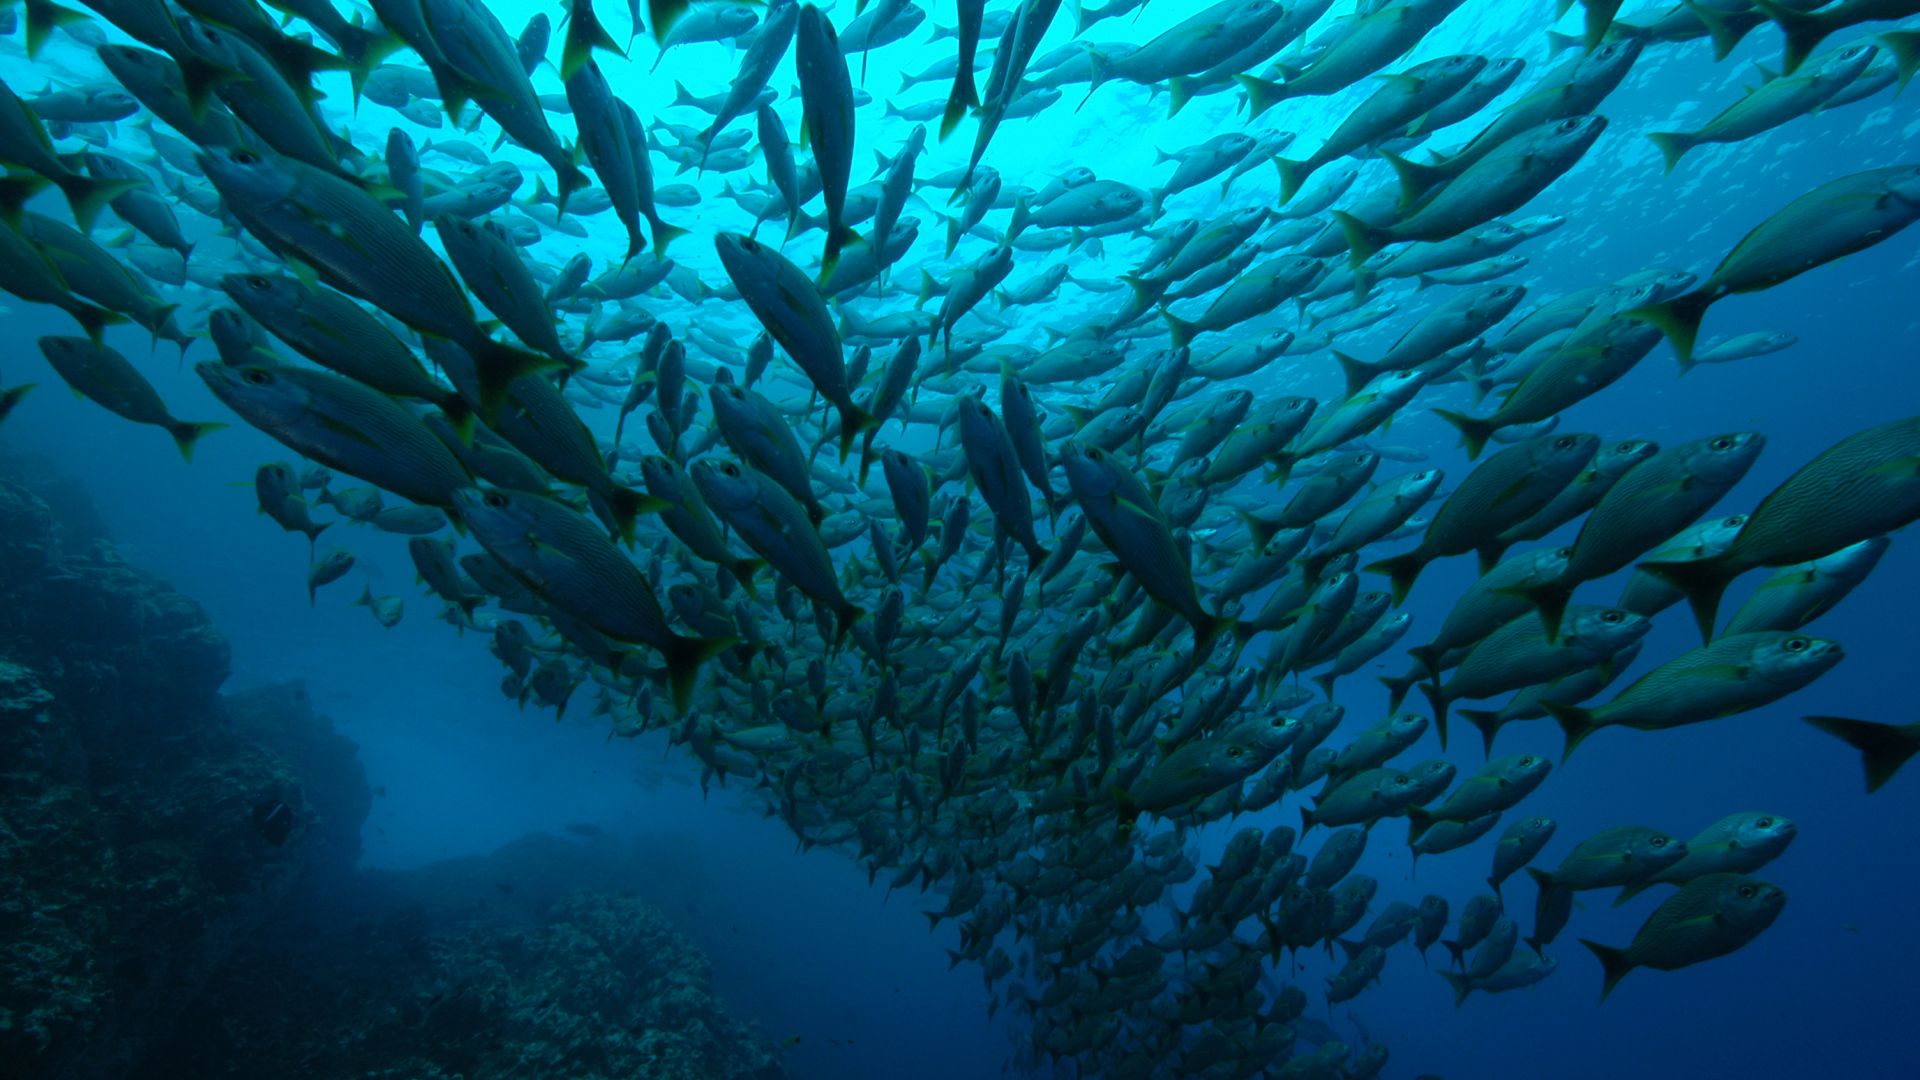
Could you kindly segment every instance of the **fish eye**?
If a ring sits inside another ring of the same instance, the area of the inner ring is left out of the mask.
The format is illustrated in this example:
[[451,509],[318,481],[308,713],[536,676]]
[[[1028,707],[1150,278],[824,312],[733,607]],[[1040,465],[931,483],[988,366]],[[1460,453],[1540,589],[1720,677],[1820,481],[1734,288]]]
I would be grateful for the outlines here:
[[1623,618],[1623,614],[1619,611],[1615,610],[1609,610],[1602,615],[1602,621],[1611,624],[1617,624],[1621,622]]
[[1567,450],[1574,448],[1576,441],[1572,436],[1563,436],[1555,441],[1554,446],[1556,449]]
[[1773,819],[1769,817],[1762,817],[1756,820],[1756,826],[1760,828],[1770,828],[1773,824]]
[[721,465],[721,472],[730,477],[736,477],[740,474],[737,466],[731,463]]
[[1728,528],[1738,528],[1744,524],[1744,516],[1736,515],[1727,518],[1723,520],[1722,525]]
[[1804,637],[1795,637],[1789,639],[1784,643],[1784,647],[1790,652],[1798,653],[1807,650],[1810,646],[1810,640]]
[[258,386],[263,386],[273,382],[272,374],[261,368],[249,368],[244,372],[243,377],[248,383]]
[[1241,747],[1237,746],[1228,747],[1227,753],[1229,757],[1237,759],[1243,755],[1243,751]]
[[235,163],[244,166],[258,163],[261,159],[251,151],[241,150],[230,154],[230,160]]
[[1743,884],[1739,889],[1739,893],[1742,898],[1751,899],[1757,895],[1757,891],[1753,885],[1749,884]]
[[1570,133],[1579,129],[1582,125],[1580,118],[1571,118],[1561,122],[1559,126],[1559,131]]
[[497,491],[489,491],[483,497],[483,503],[488,507],[495,509],[503,509],[507,506],[509,501],[505,495]]
[[1523,767],[1529,767],[1535,764],[1535,759],[1532,755],[1520,757],[1519,764]]
[[1734,441],[1731,437],[1723,436],[1715,439],[1710,445],[1712,449],[1719,450],[1726,450],[1734,447]]
[[1634,452],[1637,448],[1637,444],[1631,441],[1627,441],[1619,444],[1615,447],[1615,452],[1619,454],[1626,454]]
[[1662,836],[1656,836],[1650,839],[1651,846],[1658,848],[1666,846],[1668,841],[1666,837]]
[[1088,449],[1086,455],[1089,460],[1098,461],[1104,459],[1104,454],[1098,447]]

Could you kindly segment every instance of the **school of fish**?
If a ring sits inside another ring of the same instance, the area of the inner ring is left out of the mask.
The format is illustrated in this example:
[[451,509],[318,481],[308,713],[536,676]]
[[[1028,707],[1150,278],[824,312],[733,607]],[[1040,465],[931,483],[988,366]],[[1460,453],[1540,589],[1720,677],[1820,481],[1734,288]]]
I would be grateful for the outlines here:
[[[253,426],[290,450],[253,477],[262,514],[310,540],[309,597],[353,572],[342,521],[404,535],[427,595],[502,661],[510,698],[602,717],[615,737],[662,731],[716,783],[749,787],[805,846],[841,851],[894,891],[922,890],[1002,1006],[1019,1009],[1023,1066],[1096,1077],[1373,1077],[1387,1049],[1305,1037],[1309,1001],[1350,1002],[1416,951],[1462,1002],[1552,977],[1579,892],[1659,895],[1632,942],[1588,945],[1608,994],[1633,969],[1669,971],[1732,953],[1769,929],[1787,896],[1759,874],[1797,835],[1781,815],[1737,808],[1692,834],[1630,823],[1559,843],[1539,805],[1556,763],[1494,750],[1502,726],[1551,718],[1579,745],[1740,715],[1812,686],[1845,652],[1806,627],[1864,581],[1920,510],[1920,415],[1845,435],[1750,508],[1721,505],[1766,449],[1764,433],[1698,431],[1679,441],[1558,430],[1558,416],[1665,349],[1686,369],[1791,349],[1793,336],[1749,326],[1700,342],[1710,309],[1898,237],[1920,214],[1920,163],[1837,174],[1783,206],[1753,209],[1751,231],[1704,276],[1664,266],[1552,296],[1510,282],[1563,220],[1528,206],[1601,143],[1651,137],[1669,170],[1710,169],[1705,151],[1902,88],[1920,64],[1917,0],[1691,0],[1621,16],[1619,0],[1585,0],[1547,67],[1474,53],[1405,61],[1463,0],[1222,0],[1141,41],[1126,33],[1143,1],[630,2],[610,21],[576,0],[512,33],[480,0],[376,0],[345,15],[331,0],[32,0],[0,6],[10,52],[0,90],[0,291],[72,316],[37,351],[74,391],[191,449],[226,422]],[[1163,154],[1165,182],[1144,189],[1085,168],[1033,176],[996,157],[994,139],[1027,118],[1131,93],[1169,111],[1218,108],[1219,135]],[[1642,55],[1703,38],[1722,57],[1748,35],[1782,42],[1778,71],[1693,131],[1610,131],[1605,104]],[[1485,894],[1388,898],[1355,866],[1370,843],[1437,857],[1494,835]],[[1920,748],[1920,725],[1809,716],[1864,757],[1871,791]],[[708,48],[727,63],[653,117],[621,99],[669,51]],[[1394,417],[1432,409],[1459,431],[1465,456],[1443,470],[1379,439]],[[1480,577],[1431,628],[1398,610],[1432,562],[1473,557]],[[178,420],[141,369],[174,362],[165,338],[232,414]],[[864,90],[869,56],[904,40],[946,54],[893,95]],[[1403,650],[1387,716],[1348,716],[1334,688]],[[1261,393],[1263,372],[1337,363],[1346,392],[1325,400]],[[1704,643],[1678,655],[1640,655],[1653,619],[1686,606]],[[1346,961],[1323,987],[1294,983],[1288,955],[1322,947]],[[1193,829],[1250,815],[1213,866],[1196,865]],[[1347,107],[1317,144],[1284,128],[1290,108]],[[1361,356],[1341,338],[1394,316],[1407,328],[1385,352]],[[365,587],[358,602],[391,628],[406,604]],[[1722,593],[1754,570],[1766,583],[1727,618]],[[106,343],[122,323],[150,334],[153,355]],[[17,382],[0,391],[0,419],[34,405]],[[367,145],[342,136],[350,116],[391,133]],[[1534,910],[1505,885],[1523,869]]]

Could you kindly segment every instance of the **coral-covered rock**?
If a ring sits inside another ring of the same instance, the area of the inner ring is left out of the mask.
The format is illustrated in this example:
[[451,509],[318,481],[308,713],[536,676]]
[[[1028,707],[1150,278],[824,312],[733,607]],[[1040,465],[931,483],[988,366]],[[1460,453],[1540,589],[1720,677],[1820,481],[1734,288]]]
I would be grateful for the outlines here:
[[[72,484],[29,473],[0,480],[0,1058],[9,1077],[87,1077],[125,1074],[226,964],[238,945],[277,915],[317,872],[344,873],[358,856],[358,832],[370,799],[353,749],[293,691],[257,692],[230,703],[217,696],[229,670],[228,644],[199,605],[121,559]],[[261,800],[284,800],[295,810],[296,832],[283,847],[268,843],[251,823]]]
[[564,1077],[574,1080],[772,1080],[785,1075],[764,1035],[727,1013],[715,999],[709,962],[654,909],[631,897],[585,892],[568,895],[528,922],[469,916],[405,900],[359,929],[259,947],[234,965],[227,980],[204,997],[180,1026],[181,1036],[150,1060],[140,1076],[318,1075],[397,1079],[455,1077],[513,1080]]

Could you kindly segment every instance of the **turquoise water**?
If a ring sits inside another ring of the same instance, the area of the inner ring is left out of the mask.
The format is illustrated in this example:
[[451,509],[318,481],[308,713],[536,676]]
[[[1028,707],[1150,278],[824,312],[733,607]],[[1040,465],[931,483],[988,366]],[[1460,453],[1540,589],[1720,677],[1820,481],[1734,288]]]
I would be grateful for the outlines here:
[[[951,923],[929,934],[919,910],[943,906],[938,893],[889,896],[844,849],[802,852],[750,779],[702,790],[700,764],[660,732],[613,741],[582,690],[564,717],[501,696],[501,669],[477,633],[456,634],[416,585],[403,538],[340,525],[322,542],[352,549],[355,573],[307,605],[304,541],[255,514],[253,469],[289,451],[238,422],[172,354],[126,327],[108,334],[180,417],[231,421],[184,464],[163,439],[61,392],[31,339],[72,329],[59,312],[10,299],[0,385],[43,384],[5,422],[7,443],[56,458],[88,487],[128,557],[203,602],[234,643],[234,686],[302,677],[385,790],[366,826],[364,864],[395,869],[492,849],[526,833],[583,821],[648,842],[655,899],[713,956],[722,994],[787,1048],[795,1077],[979,1077],[1030,1066],[1029,1022],[999,994],[993,1016],[977,965],[948,970]],[[1738,954],[1672,974],[1638,972],[1598,1007],[1599,967],[1574,938],[1625,944],[1657,902],[1651,896],[1611,909],[1610,894],[1586,894],[1552,952],[1560,968],[1536,988],[1454,1005],[1446,987],[1407,946],[1393,948],[1382,981],[1349,1004],[1325,1005],[1326,956],[1310,949],[1270,973],[1308,988],[1313,1016],[1354,1046],[1377,1040],[1392,1051],[1385,1076],[1797,1076],[1838,1065],[1857,1077],[1904,1075],[1899,1034],[1918,937],[1906,903],[1916,880],[1908,856],[1920,791],[1910,775],[1867,797],[1854,753],[1796,719],[1809,712],[1905,722],[1916,556],[1902,533],[1868,582],[1813,628],[1847,648],[1843,665],[1794,698],[1738,717],[1661,733],[1605,732],[1522,806],[1560,822],[1543,866],[1601,827],[1642,822],[1687,837],[1728,812],[1763,809],[1797,821],[1800,838],[1763,876],[1791,897],[1780,922]],[[1740,236],[1788,201],[1835,176],[1915,160],[1913,98],[1886,91],[1731,145],[1697,149],[1669,176],[1646,132],[1704,123],[1778,61],[1779,33],[1763,25],[1719,63],[1705,41],[1652,45],[1602,107],[1609,129],[1575,168],[1512,217],[1564,215],[1567,225],[1521,247],[1528,304],[1658,265],[1706,274]],[[1844,435],[1914,412],[1914,238],[1904,235],[1756,296],[1731,298],[1709,314],[1705,339],[1755,330],[1790,331],[1799,342],[1785,352],[1677,375],[1667,344],[1618,383],[1565,413],[1563,429],[1676,443],[1722,431],[1763,431],[1767,449],[1715,512],[1746,512],[1787,475]],[[1062,102],[1002,126],[983,158],[1008,184],[1040,188],[1075,167],[1149,190],[1172,172],[1155,158],[1227,131],[1297,131],[1294,154],[1312,149],[1375,84],[1369,80],[1339,95],[1284,103],[1249,124],[1231,92],[1197,100],[1169,119],[1164,96],[1127,82],[1067,86]],[[1547,4],[1470,0],[1388,70],[1460,52],[1525,59],[1525,74],[1480,117],[1512,101],[1559,57],[1543,31],[1577,28],[1580,11],[1554,22]],[[955,47],[927,39],[954,11],[937,3],[925,25],[850,66],[873,102],[858,109],[853,182],[863,184],[913,127],[885,111],[939,98],[944,83],[898,88]],[[650,72],[656,48],[644,38],[600,63],[612,87],[647,123],[705,126],[705,114],[672,106],[678,83],[700,96],[725,90],[741,53],[726,42],[678,45]],[[1381,881],[1372,909],[1438,892],[1459,906],[1482,886],[1492,841],[1410,866],[1397,821],[1376,828],[1357,871]],[[670,254],[714,289],[727,285],[711,237],[754,224],[725,194],[765,183],[761,163],[727,175],[684,173],[656,153],[655,182],[695,184],[700,204],[661,210],[689,235]],[[923,269],[938,280],[991,248],[979,237],[944,256],[944,190],[908,201],[921,238],[892,271],[888,293],[850,304],[868,316],[910,308]],[[1429,392],[1374,441],[1421,451],[1427,464],[1383,464],[1381,478],[1428,466],[1446,469],[1451,489],[1470,469],[1452,430],[1425,409],[1468,402],[1455,386]],[[61,33],[31,62],[14,35],[1,44],[0,71],[16,93],[105,78],[87,45]],[[1004,342],[1036,345],[1107,310],[1124,295],[1066,286],[1047,304],[1009,309]],[[744,302],[664,296],[643,301],[661,320],[743,348],[761,328]],[[1064,259],[1075,279],[1109,282],[1132,269],[1151,241],[1116,235],[1093,249],[1018,253],[1009,285]],[[322,74],[322,116],[371,154],[399,124],[420,143],[438,136],[369,101],[353,110],[345,77]],[[1278,176],[1260,166],[1220,197],[1213,181],[1167,199],[1162,223],[1276,203]],[[1284,358],[1238,386],[1333,401],[1343,389],[1338,369],[1322,352]],[[583,219],[585,238],[549,232],[523,255],[554,268],[584,250],[600,269],[624,252],[625,233],[604,213]],[[1475,572],[1464,557],[1432,566],[1411,596],[1412,645],[1434,631]],[[1370,677],[1400,671],[1399,648],[1339,684],[1348,717],[1335,746],[1384,714],[1385,696]],[[1145,43],[1192,11],[1161,0],[1087,32],[1091,41]],[[1341,351],[1375,359],[1433,298],[1401,287],[1395,317],[1338,340]],[[1632,677],[1696,644],[1690,620],[1677,608],[1659,616]],[[1194,830],[1197,864],[1210,866],[1235,828],[1295,823],[1295,796],[1279,809]],[[1560,755],[1560,733],[1538,721],[1501,733],[1500,752]],[[930,131],[920,177],[966,164],[972,121],[943,142]],[[157,287],[194,331],[224,296],[192,284]],[[407,616],[389,631],[349,602],[362,586],[407,599]],[[790,56],[772,80],[779,112],[797,141],[800,107]],[[207,219],[183,213],[208,262],[232,256]],[[523,197],[550,167],[511,144],[489,152],[524,169]],[[551,5],[490,4],[510,34]],[[1288,306],[1230,332],[1248,337],[1297,323]],[[107,147],[139,159],[145,137],[122,120]],[[811,269],[823,236],[797,235],[783,250]],[[1354,193],[1393,182],[1385,163],[1367,159]],[[1481,763],[1469,731],[1447,753],[1466,774]],[[590,430],[610,439],[614,409],[580,409]],[[1533,886],[1516,879],[1507,891],[1530,928]],[[1039,51],[1071,42],[1071,3]],[[632,349],[604,345],[588,357],[598,367],[627,361]],[[1433,138],[1449,148],[1478,130],[1472,119]],[[1166,344],[1157,331],[1133,346],[1131,366]],[[1060,404],[1099,385],[1052,387],[1042,401]],[[627,13],[602,5],[615,40],[626,42]],[[1894,25],[1877,23],[1834,36],[1829,50]],[[924,452],[932,429],[919,425],[898,444]],[[542,66],[535,89],[559,94],[558,72]],[[1618,579],[1590,586],[1581,599],[1605,603]],[[799,371],[781,361],[788,394],[805,390]],[[428,165],[457,173],[469,166],[429,155]],[[1144,1026],[1112,1035],[1151,1046]],[[1438,753],[1429,734],[1408,761]],[[470,138],[491,149],[494,125]],[[199,341],[187,361],[215,356]]]

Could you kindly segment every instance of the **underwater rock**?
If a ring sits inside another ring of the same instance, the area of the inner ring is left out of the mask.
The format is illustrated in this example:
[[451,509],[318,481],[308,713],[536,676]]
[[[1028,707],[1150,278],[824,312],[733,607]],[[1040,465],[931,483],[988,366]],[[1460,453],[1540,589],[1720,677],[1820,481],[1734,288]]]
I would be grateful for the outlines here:
[[[352,745],[311,709],[302,691],[279,686],[224,699],[217,692],[229,673],[229,645],[198,604],[124,562],[73,485],[10,467],[0,478],[0,1056],[10,1077],[89,1077],[125,1074],[226,964],[238,944],[280,915],[300,887],[352,868],[370,796]],[[291,841],[275,849],[252,828],[248,814],[263,797],[285,800],[297,815]]]
[[256,944],[233,964],[226,979],[198,1001],[179,1026],[179,1036],[134,1075],[144,1077],[274,1075],[352,1076],[378,1080],[433,1080],[458,1076],[496,1080],[566,1077],[570,1080],[774,1080],[785,1075],[763,1033],[727,1013],[715,999],[709,961],[653,908],[631,896],[577,891],[528,921],[503,922],[400,898],[386,913],[333,933]]

